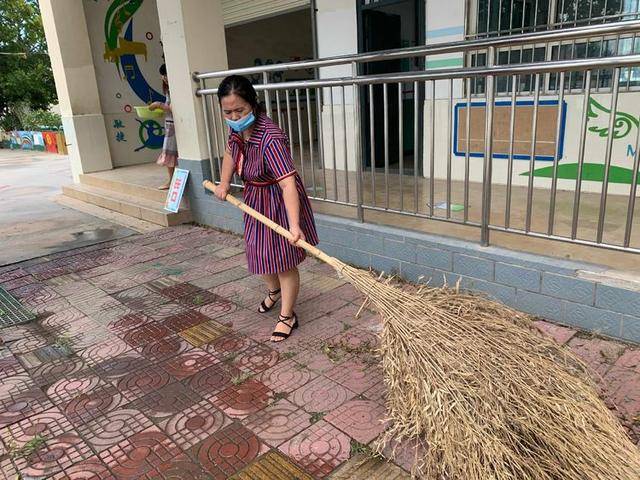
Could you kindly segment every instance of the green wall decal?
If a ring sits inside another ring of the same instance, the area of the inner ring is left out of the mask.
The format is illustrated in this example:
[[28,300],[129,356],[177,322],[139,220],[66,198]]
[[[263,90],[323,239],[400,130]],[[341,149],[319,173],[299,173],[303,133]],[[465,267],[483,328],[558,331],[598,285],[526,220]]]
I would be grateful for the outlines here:
[[[623,112],[617,111],[614,126],[614,139],[624,138],[630,133],[634,126],[638,128],[640,121],[633,115]],[[597,119],[602,115],[608,117],[612,111],[599,103],[590,96],[589,101],[587,115],[589,121]],[[600,137],[607,137],[609,133],[608,130],[608,118],[606,126],[599,126],[595,125],[588,127],[588,130],[593,133],[597,133]]]
[[[582,180],[603,182],[604,178],[605,168],[603,164],[591,163],[583,163]],[[627,184],[631,184],[634,170],[616,166],[611,166],[609,172],[609,183]],[[573,180],[577,179],[578,173],[578,163],[565,164],[558,165],[557,174],[559,179],[569,179]],[[553,166],[549,166],[534,170],[533,177],[553,178]],[[640,184],[640,173],[636,179],[637,184]],[[528,171],[521,174],[523,176],[529,176]]]

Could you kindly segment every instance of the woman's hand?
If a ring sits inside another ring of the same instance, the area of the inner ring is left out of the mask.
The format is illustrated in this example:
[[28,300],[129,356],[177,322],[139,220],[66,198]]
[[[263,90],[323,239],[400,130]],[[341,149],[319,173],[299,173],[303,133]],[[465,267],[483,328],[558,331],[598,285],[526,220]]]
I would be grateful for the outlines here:
[[290,228],[290,232],[293,238],[292,238],[288,241],[293,245],[294,245],[300,240],[306,240],[304,234],[298,225],[297,225]]
[[161,109],[162,107],[162,106],[161,102],[155,101],[149,105],[149,109],[152,110]]
[[230,184],[228,183],[221,183],[216,187],[215,191],[215,195],[219,200],[226,201],[226,197],[229,192],[230,188]]

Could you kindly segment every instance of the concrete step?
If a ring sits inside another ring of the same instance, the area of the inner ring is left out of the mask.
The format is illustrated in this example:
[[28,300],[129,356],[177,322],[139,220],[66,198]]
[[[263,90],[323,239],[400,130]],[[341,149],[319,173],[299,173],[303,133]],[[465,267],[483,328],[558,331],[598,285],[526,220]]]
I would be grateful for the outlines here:
[[63,195],[113,211],[159,225],[166,226],[172,226],[192,221],[190,210],[181,208],[178,213],[172,213],[164,210],[164,198],[161,202],[122,193],[116,191],[83,184],[63,185]]
[[[145,199],[164,204],[167,194],[167,190],[160,190],[155,187],[112,178],[107,175],[95,174],[81,174],[79,177],[80,184],[111,191],[118,193]],[[115,172],[110,170],[107,174],[113,172]],[[186,201],[183,198],[183,203]]]

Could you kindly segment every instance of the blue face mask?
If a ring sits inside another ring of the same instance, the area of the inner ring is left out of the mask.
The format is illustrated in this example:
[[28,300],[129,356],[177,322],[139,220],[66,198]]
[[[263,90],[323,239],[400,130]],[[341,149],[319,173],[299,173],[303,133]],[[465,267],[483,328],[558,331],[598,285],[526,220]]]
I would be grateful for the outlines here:
[[235,121],[233,120],[225,119],[228,126],[234,131],[238,133],[242,132],[249,128],[255,121],[255,116],[253,112],[240,119]]

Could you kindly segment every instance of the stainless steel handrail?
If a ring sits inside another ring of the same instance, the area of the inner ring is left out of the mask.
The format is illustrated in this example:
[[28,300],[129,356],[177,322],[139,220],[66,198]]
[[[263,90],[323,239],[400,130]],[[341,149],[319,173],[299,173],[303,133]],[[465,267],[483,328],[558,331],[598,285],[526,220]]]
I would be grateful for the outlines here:
[[308,69],[356,63],[361,63],[453,53],[463,53],[476,50],[482,50],[491,47],[497,48],[506,46],[510,47],[543,42],[563,41],[602,36],[631,34],[635,32],[640,32],[640,21],[635,20],[608,24],[594,25],[565,29],[527,33],[519,35],[468,40],[381,51],[377,52],[352,55],[335,56],[316,60],[310,60],[269,65],[263,66],[232,69],[194,74],[194,80],[199,80],[225,77],[231,75],[247,75],[268,72],[276,72]]

